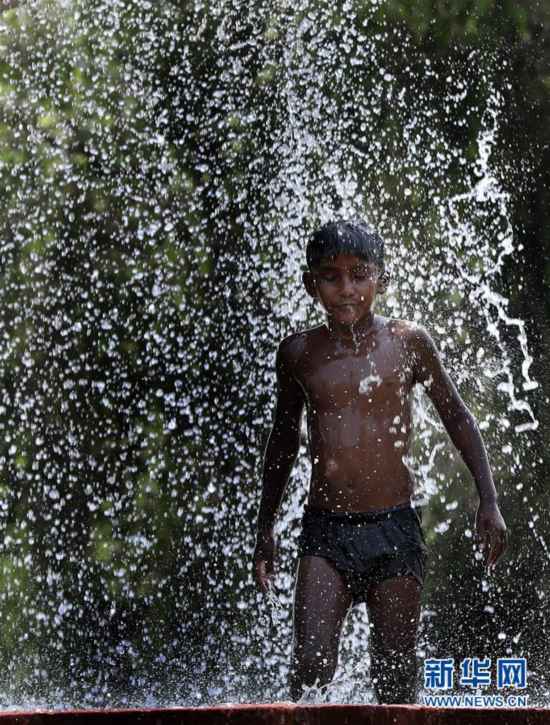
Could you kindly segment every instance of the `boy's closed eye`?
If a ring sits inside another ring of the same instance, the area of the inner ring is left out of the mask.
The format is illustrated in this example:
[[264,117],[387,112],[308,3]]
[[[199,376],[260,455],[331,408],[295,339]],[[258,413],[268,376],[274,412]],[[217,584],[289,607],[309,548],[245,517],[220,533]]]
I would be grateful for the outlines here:
[[333,272],[322,272],[318,274],[318,278],[324,281],[329,281],[327,282],[336,281],[337,277],[337,275]]
[[[359,268],[352,269],[350,275],[353,280],[358,281],[364,281],[368,279],[374,279],[378,274],[376,270],[370,270],[365,267],[357,267]],[[317,275],[319,279],[329,282],[334,282],[338,280],[340,276],[338,272],[331,270],[321,270]]]

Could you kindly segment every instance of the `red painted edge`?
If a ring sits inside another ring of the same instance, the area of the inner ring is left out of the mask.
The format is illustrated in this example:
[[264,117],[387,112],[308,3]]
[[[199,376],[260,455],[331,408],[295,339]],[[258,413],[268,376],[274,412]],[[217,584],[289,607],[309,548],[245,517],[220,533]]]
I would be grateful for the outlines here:
[[108,723],[136,725],[351,725],[478,725],[550,725],[550,710],[541,708],[488,708],[484,709],[458,708],[443,709],[412,705],[379,706],[375,705],[302,705],[278,703],[265,705],[251,704],[226,705],[198,708],[187,707],[162,709],[152,708],[129,709],[57,710],[47,710],[28,712],[13,711],[0,712],[0,725],[95,725],[104,725]]

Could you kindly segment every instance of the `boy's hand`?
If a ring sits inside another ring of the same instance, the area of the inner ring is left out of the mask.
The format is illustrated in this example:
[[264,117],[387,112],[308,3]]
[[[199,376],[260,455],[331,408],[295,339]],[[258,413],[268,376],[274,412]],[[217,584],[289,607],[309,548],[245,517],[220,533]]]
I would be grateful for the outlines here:
[[258,535],[256,547],[254,554],[254,564],[256,581],[261,591],[265,594],[271,587],[271,583],[274,573],[274,562],[276,551],[276,545],[274,536],[272,530]]
[[488,503],[480,502],[476,516],[476,522],[477,540],[481,548],[485,555],[485,564],[488,574],[495,567],[497,562],[503,553],[506,547],[508,532],[504,520],[496,503]]

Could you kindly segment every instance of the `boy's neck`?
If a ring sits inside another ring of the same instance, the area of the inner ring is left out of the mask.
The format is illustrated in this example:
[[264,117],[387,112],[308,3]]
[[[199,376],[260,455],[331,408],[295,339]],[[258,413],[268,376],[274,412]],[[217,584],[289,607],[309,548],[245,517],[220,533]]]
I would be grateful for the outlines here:
[[343,341],[347,341],[356,342],[369,336],[375,329],[375,316],[374,311],[370,313],[354,324],[349,325],[345,325],[335,322],[333,318],[328,317],[326,324],[330,335]]

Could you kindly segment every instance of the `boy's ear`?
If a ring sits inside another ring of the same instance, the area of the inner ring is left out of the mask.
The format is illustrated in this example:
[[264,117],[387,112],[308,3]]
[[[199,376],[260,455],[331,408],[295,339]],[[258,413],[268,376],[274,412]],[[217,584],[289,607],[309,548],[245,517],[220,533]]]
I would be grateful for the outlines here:
[[304,271],[302,274],[302,280],[307,292],[312,298],[316,298],[317,296],[316,286],[315,279],[314,275],[309,271]]
[[377,291],[380,295],[387,291],[390,281],[390,273],[385,269],[379,277],[377,285]]

